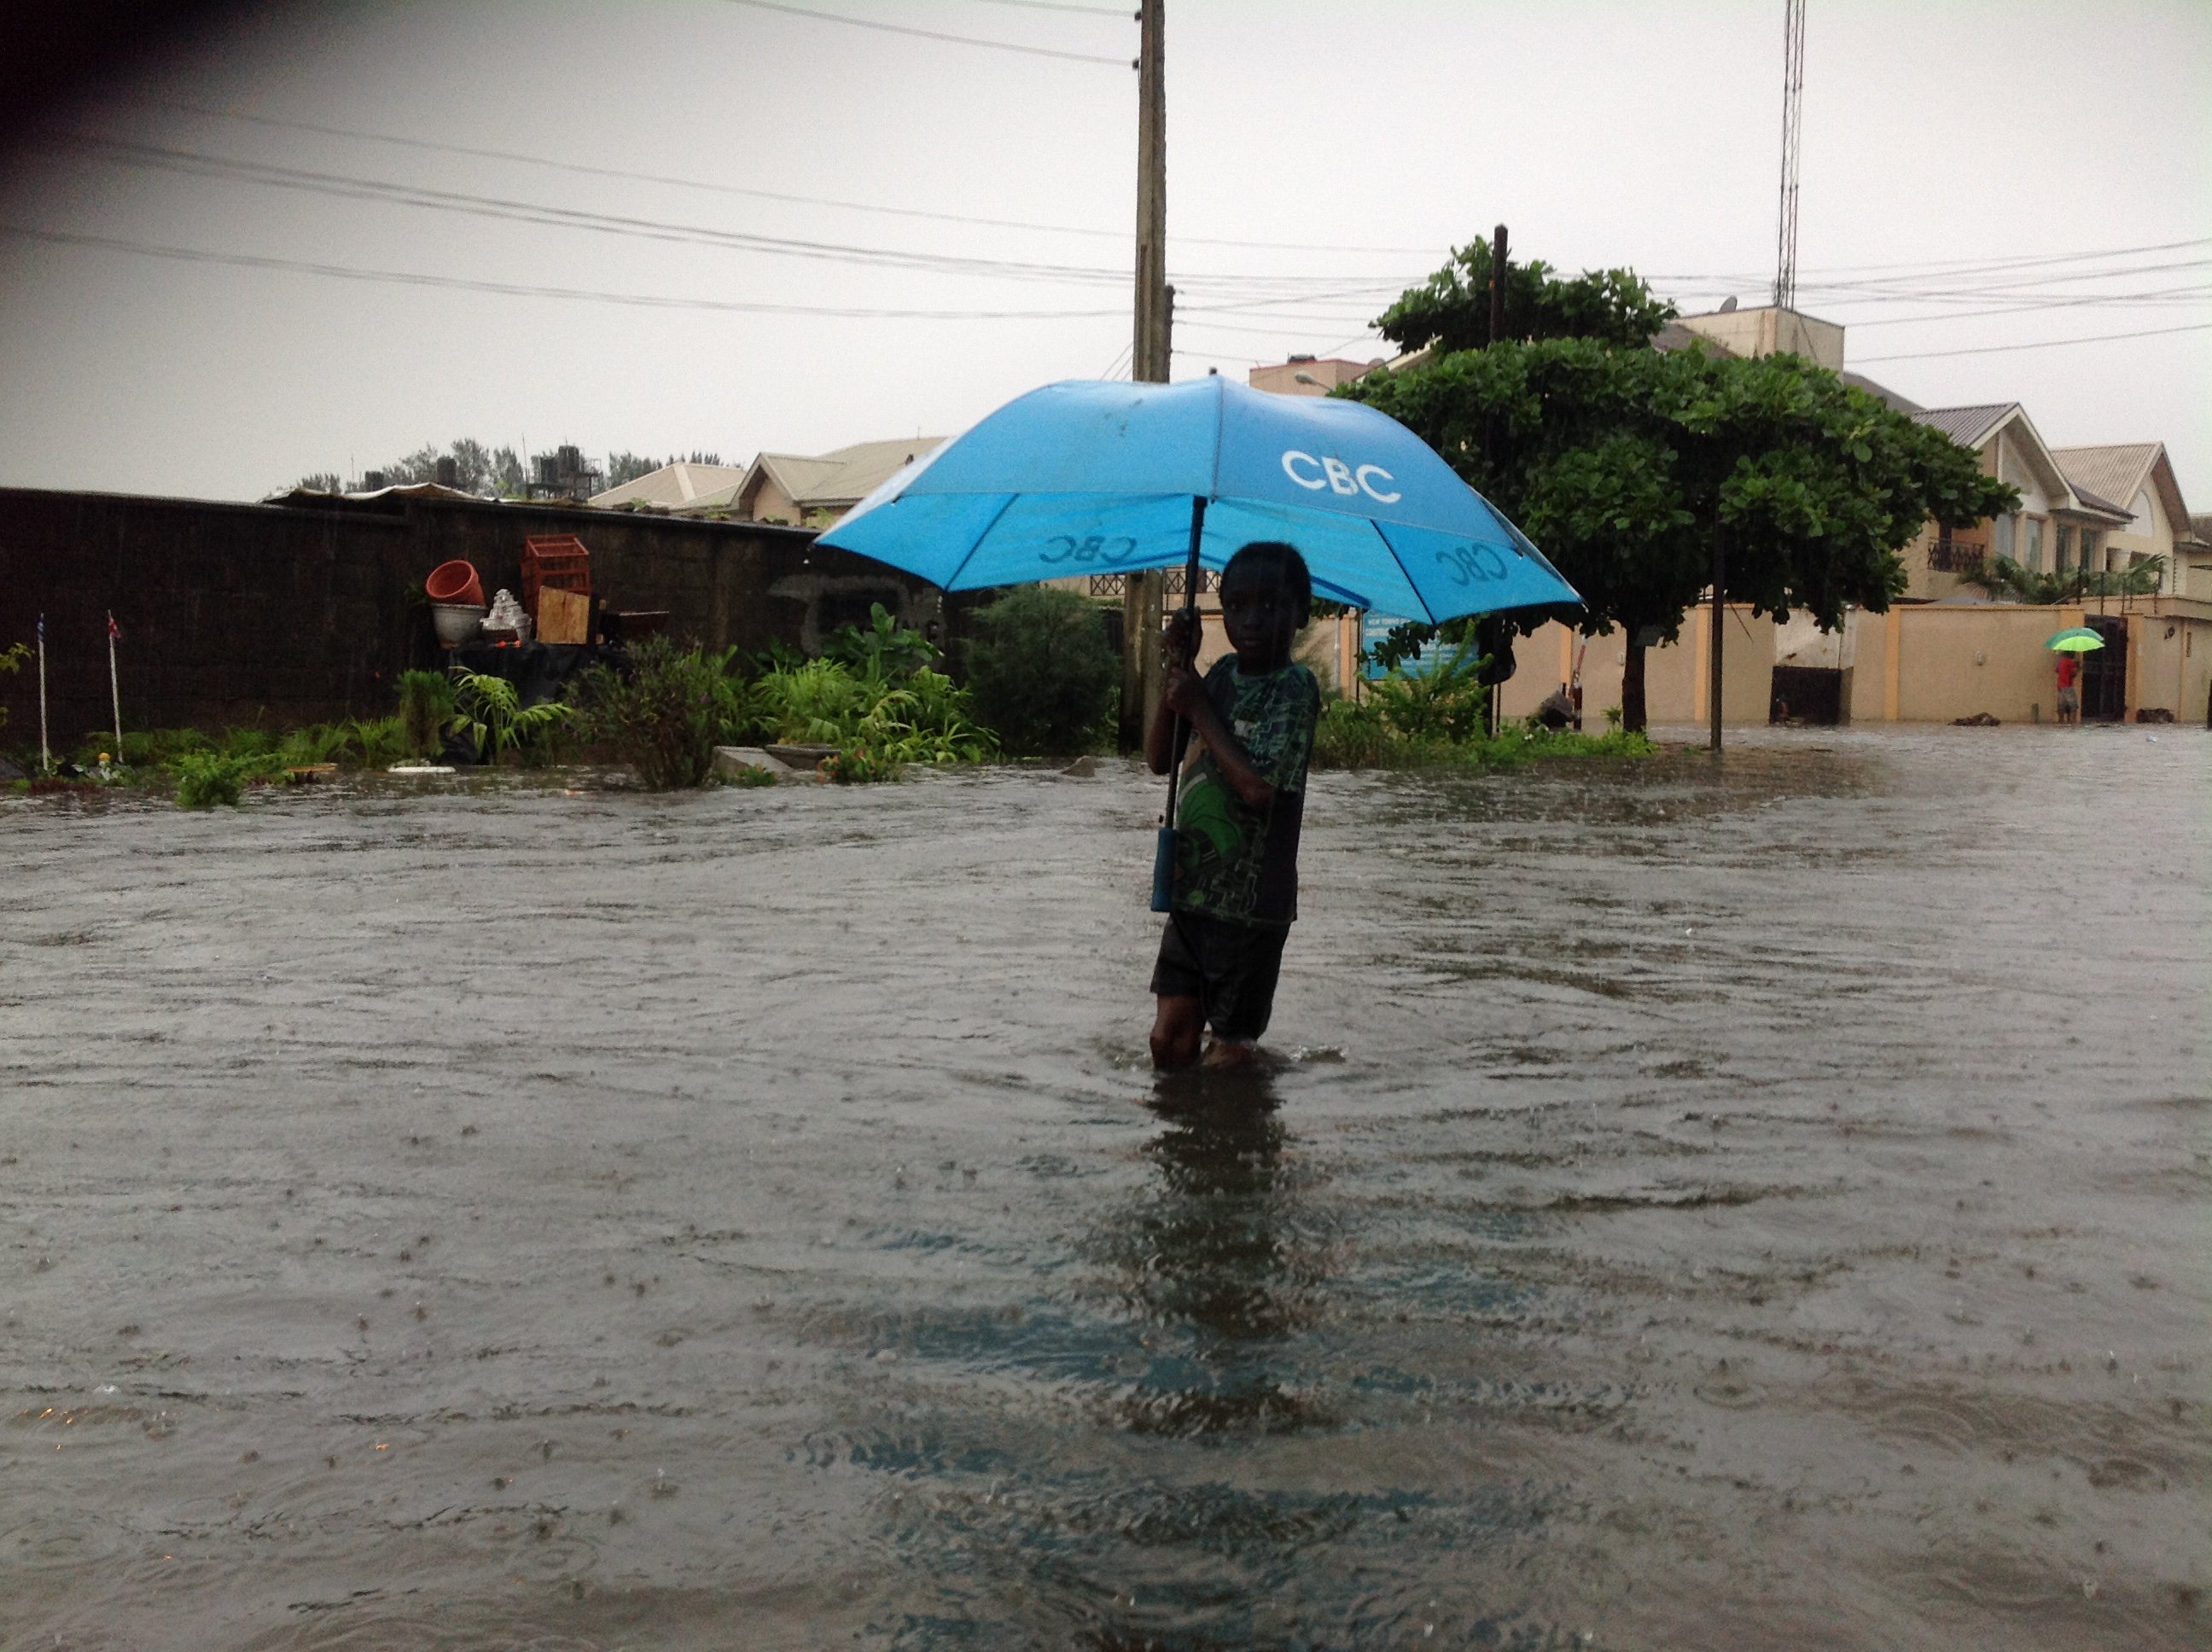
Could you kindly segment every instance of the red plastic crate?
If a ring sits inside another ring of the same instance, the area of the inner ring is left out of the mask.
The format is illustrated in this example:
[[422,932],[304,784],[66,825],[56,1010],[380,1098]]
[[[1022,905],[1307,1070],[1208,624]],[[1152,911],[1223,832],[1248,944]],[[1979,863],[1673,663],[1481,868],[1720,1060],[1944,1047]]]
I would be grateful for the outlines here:
[[592,593],[589,552],[580,538],[573,535],[527,536],[521,562],[524,606],[535,618],[540,590],[550,587],[574,592],[589,598]]

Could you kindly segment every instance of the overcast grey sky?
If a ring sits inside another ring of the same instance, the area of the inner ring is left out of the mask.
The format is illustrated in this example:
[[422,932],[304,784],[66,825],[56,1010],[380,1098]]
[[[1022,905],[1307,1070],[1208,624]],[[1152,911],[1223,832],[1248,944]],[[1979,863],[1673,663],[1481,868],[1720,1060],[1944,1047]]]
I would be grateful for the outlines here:
[[[1135,150],[1133,6],[1092,0],[791,0],[801,9],[1076,55],[1042,56],[842,24],[736,0],[482,0],[468,4],[270,5],[190,52],[119,73],[0,166],[0,484],[253,498],[319,470],[353,474],[430,440],[751,454],[963,428],[1012,395],[1052,379],[1126,375]],[[1783,0],[1650,4],[1170,0],[1170,269],[1178,288],[1177,378],[1307,352],[1383,354],[1364,324],[1449,249],[1508,222],[1516,252],[1571,269],[1628,264],[1689,311],[1763,300],[1774,270]],[[1810,0],[1800,240],[1801,308],[1847,324],[1850,364],[1925,404],[2020,399],[2053,445],[2163,439],[2194,509],[2212,509],[2211,8],[2189,0],[1933,5]],[[465,284],[400,284],[292,267],[307,264]],[[665,307],[466,285],[623,295]],[[149,255],[146,248],[272,262],[259,267]],[[2152,336],[2031,349],[2008,346],[2156,330]]]

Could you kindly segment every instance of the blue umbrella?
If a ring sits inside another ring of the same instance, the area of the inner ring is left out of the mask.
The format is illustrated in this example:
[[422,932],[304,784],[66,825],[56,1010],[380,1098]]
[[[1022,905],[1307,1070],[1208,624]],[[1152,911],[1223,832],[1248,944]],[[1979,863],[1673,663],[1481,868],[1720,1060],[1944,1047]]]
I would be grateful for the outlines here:
[[[1066,380],[1021,396],[891,477],[820,540],[899,568],[951,591],[1186,565],[1185,611],[1194,610],[1200,566],[1221,568],[1239,546],[1257,539],[1288,539],[1304,554],[1316,593],[1367,611],[1435,623],[1473,613],[1580,601],[1534,544],[1411,431],[1376,410],[1344,399],[1272,395],[1214,375],[1176,385]],[[1155,865],[1153,910],[1168,910],[1178,773],[1172,773]]]
[[1304,553],[1318,594],[1370,611],[1434,623],[1468,614],[1580,600],[1536,548],[1416,435],[1387,415],[1353,401],[1271,394],[1214,376],[1172,385],[1069,380],[1020,397],[884,483],[821,541],[888,563],[951,591],[1177,566],[1222,568],[1237,548],[1255,539],[1287,538]]

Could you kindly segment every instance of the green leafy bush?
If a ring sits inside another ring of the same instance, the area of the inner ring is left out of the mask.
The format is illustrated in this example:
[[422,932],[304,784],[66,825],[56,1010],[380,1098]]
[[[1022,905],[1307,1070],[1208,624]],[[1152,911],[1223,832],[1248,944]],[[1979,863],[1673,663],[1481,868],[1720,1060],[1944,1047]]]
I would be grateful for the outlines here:
[[1479,677],[1482,661],[1471,640],[1436,650],[1426,660],[1407,660],[1370,685],[1371,701],[1390,728],[1412,740],[1462,744],[1486,733],[1488,691]]
[[453,680],[442,671],[412,670],[403,672],[398,681],[399,720],[404,734],[407,756],[427,757],[439,754],[444,733],[457,712]]
[[379,719],[355,720],[349,726],[348,755],[367,767],[382,768],[416,754],[409,739],[401,718],[389,717]]
[[[840,744],[849,738],[873,705],[869,684],[838,661],[824,657],[767,670],[753,683],[756,722],[768,739],[787,743]],[[887,685],[877,683],[878,693],[887,691]]]
[[940,652],[921,633],[901,626],[881,603],[871,604],[871,624],[866,629],[849,625],[840,629],[823,643],[823,656],[849,668],[858,677],[895,681],[933,664]]
[[179,754],[173,764],[177,778],[176,800],[180,806],[194,809],[238,804],[245,784],[256,774],[265,761],[249,755],[229,755],[211,751],[189,751]]
[[454,678],[456,710],[448,725],[449,730],[467,738],[477,749],[479,762],[495,762],[511,750],[527,756],[542,749],[575,710],[565,702],[548,701],[527,708],[521,707],[519,686],[498,676],[457,669]]
[[702,787],[712,774],[714,748],[750,721],[750,697],[743,683],[730,673],[731,655],[711,656],[695,647],[679,647],[672,639],[654,636],[631,650],[633,670],[626,677],[602,665],[588,673],[576,690],[580,731],[586,739],[607,744],[653,790]]
[[279,766],[289,768],[337,762],[353,755],[353,737],[350,724],[314,724],[292,731],[279,740],[276,755]]
[[963,660],[977,714],[1011,752],[1039,754],[1083,751],[1098,744],[1113,726],[1122,668],[1109,642],[1103,614],[1097,605],[1073,591],[1034,585],[1014,588],[975,614],[976,634],[965,641]]
[[834,782],[843,784],[874,782],[896,779],[899,765],[898,760],[888,755],[881,745],[872,748],[860,743],[842,749],[822,762],[821,771]]
[[1612,729],[1603,736],[1547,731],[1538,726],[1513,726],[1492,737],[1485,730],[1488,689],[1480,682],[1471,641],[1437,653],[1425,662],[1404,661],[1369,685],[1365,700],[1337,699],[1325,706],[1316,725],[1311,762],[1317,768],[1395,768],[1451,767],[1483,771],[1507,769],[1539,759],[1569,756],[1641,756],[1656,750],[1644,735]]
[[997,741],[971,715],[969,695],[929,664],[937,650],[918,634],[896,627],[879,604],[869,630],[847,627],[831,640],[830,651],[815,659],[797,659],[784,651],[772,649],[750,689],[748,715],[757,738],[777,742],[835,745],[839,760],[824,767],[833,778],[851,781],[894,779],[902,763],[981,761],[993,753]]

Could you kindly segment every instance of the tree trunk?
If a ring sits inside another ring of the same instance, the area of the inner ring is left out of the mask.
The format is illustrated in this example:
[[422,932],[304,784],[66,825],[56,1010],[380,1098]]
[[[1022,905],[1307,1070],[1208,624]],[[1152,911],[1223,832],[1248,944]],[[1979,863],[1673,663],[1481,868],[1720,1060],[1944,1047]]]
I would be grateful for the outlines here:
[[1646,731],[1647,717],[1645,683],[1645,648],[1637,641],[1632,631],[1626,645],[1622,686],[1622,726],[1626,732],[1641,733]]

